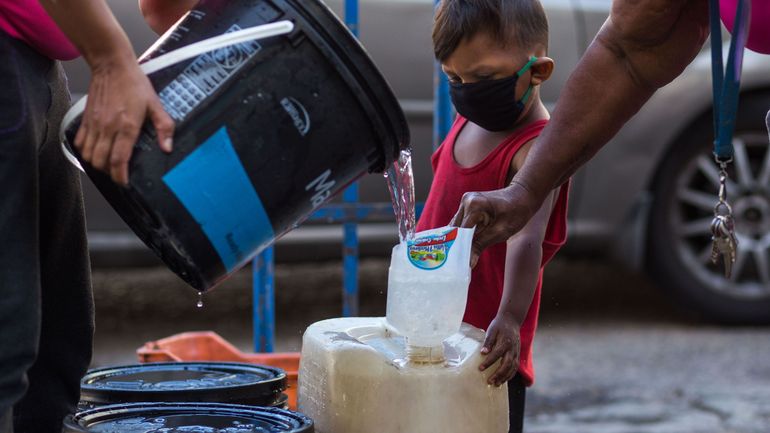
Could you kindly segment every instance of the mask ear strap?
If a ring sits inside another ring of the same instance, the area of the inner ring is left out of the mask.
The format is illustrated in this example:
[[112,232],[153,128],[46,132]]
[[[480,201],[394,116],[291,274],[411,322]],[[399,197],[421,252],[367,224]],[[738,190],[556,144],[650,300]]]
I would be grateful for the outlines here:
[[[517,72],[517,76],[521,76],[524,73],[531,68],[531,67],[538,59],[537,57],[531,56],[528,62],[521,70]],[[527,90],[520,101],[525,105],[532,92],[534,86],[530,85]]]
[[528,88],[528,89],[523,96],[521,100],[522,104],[526,104],[526,103],[532,92],[533,88],[533,87],[531,84]]
[[535,56],[531,56],[527,64],[524,65],[515,75],[520,76],[530,69],[533,64],[539,59]]

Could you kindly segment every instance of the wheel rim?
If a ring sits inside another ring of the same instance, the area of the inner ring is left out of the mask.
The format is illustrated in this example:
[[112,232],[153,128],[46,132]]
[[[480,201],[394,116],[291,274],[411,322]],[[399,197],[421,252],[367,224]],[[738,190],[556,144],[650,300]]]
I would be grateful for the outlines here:
[[733,142],[735,150],[734,163],[729,166],[728,200],[732,204],[736,222],[736,234],[738,241],[737,259],[730,280],[724,277],[722,264],[717,265],[711,264],[711,236],[710,227],[719,184],[719,171],[709,149],[695,155],[688,161],[677,177],[669,221],[678,257],[690,273],[696,277],[705,287],[720,294],[742,299],[756,299],[770,296],[770,149],[767,132],[744,132],[736,134]]

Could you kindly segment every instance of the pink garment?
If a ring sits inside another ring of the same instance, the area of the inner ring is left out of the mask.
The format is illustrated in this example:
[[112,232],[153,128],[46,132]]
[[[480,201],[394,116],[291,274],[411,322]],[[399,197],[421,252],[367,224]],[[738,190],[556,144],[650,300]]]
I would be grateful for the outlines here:
[[70,60],[79,56],[78,50],[61,31],[40,4],[38,0],[0,0],[0,30],[12,37],[23,41],[43,55],[53,59],[64,60]]
[[[759,53],[770,54],[770,1],[766,0],[752,0],[751,4],[750,31],[746,47]],[[720,9],[722,21],[728,30],[732,32],[738,0],[720,0]]]

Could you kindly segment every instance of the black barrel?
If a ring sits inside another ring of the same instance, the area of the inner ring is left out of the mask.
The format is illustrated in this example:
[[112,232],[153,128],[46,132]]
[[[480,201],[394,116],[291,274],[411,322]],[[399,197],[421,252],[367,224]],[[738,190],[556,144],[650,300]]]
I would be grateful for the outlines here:
[[185,403],[135,403],[133,404],[105,406],[84,411],[66,418],[64,422],[63,433],[141,433],[174,432],[281,433],[285,432],[298,433],[312,433],[314,429],[312,420],[304,415],[278,408],[262,408],[238,405]]
[[109,404],[140,402],[204,402],[287,408],[287,397],[283,392],[288,384],[285,372],[279,368],[241,363],[195,362],[174,362],[172,363],[156,363],[111,367],[90,370],[81,381],[81,399],[79,411]]
[[[196,7],[144,56],[149,59],[185,45],[227,32],[281,20],[292,20],[295,29],[287,35],[236,45],[205,54],[149,75],[163,103],[177,123],[173,152],[168,155],[159,150],[152,126],[145,125],[129,165],[130,180],[127,189],[116,185],[103,173],[95,171],[81,160],[89,177],[129,226],[172,270],[198,290],[206,291],[255,256],[258,252],[298,224],[339,191],[367,172],[382,172],[410,142],[405,117],[393,93],[360,44],[329,9],[318,0],[201,0]],[[66,140],[71,144],[81,119],[77,117],[64,127]]]

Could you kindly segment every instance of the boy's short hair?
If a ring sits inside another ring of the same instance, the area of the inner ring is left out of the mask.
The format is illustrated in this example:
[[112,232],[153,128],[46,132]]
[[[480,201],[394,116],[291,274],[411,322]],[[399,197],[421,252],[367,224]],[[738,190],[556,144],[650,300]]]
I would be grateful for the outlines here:
[[436,12],[432,36],[436,60],[445,61],[465,38],[469,39],[481,32],[485,32],[504,47],[514,42],[522,48],[531,48],[538,44],[548,47],[548,24],[545,12],[539,0],[442,0]]

